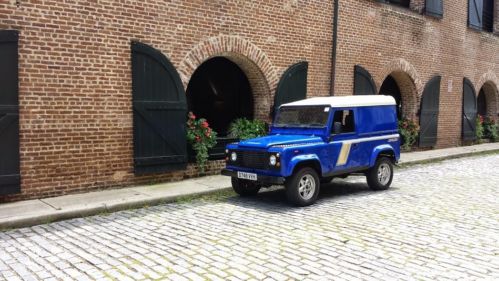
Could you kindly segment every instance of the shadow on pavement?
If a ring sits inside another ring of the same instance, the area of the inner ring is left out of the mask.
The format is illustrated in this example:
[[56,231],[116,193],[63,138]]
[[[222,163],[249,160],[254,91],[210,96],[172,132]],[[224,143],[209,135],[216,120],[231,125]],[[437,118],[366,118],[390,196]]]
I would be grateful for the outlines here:
[[[229,198],[224,202],[247,208],[252,208],[267,212],[285,212],[295,210],[298,208],[289,204],[286,199],[285,191],[283,187],[272,187],[267,190],[263,189],[256,197],[241,197],[237,196]],[[322,184],[318,200],[314,205],[334,202],[335,199],[347,196],[367,196],[379,193],[380,192],[389,192],[397,188],[392,187],[388,190],[382,191],[371,191],[365,182],[349,182],[339,179],[335,179],[332,183]]]

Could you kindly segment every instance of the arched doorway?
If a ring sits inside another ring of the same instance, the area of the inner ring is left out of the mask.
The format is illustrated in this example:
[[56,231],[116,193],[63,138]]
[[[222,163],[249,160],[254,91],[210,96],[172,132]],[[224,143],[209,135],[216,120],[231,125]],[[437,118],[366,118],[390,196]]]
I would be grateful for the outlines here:
[[480,89],[477,98],[477,112],[479,116],[486,117],[495,118],[498,112],[497,103],[497,98],[498,92],[496,87],[493,82],[488,81]]
[[483,87],[481,88],[477,100],[477,113],[483,117],[485,117],[487,114],[487,101]]
[[269,122],[270,111],[273,97],[273,93],[276,89],[279,77],[276,69],[266,53],[256,45],[240,36],[226,35],[218,35],[220,36],[210,37],[200,42],[188,52],[178,67],[179,72],[186,88],[194,73],[200,66],[208,60],[217,57],[222,57],[227,59],[236,64],[246,75],[250,85],[253,99],[253,118]]
[[247,77],[241,68],[235,63],[224,57],[214,57],[206,61],[199,66],[193,74],[188,84],[187,91],[188,107],[197,117],[207,119],[213,129],[217,132],[220,137],[227,137],[230,123],[237,118],[245,118],[252,119],[254,115],[253,97],[251,88]]
[[397,105],[397,115],[398,119],[402,119],[402,97],[399,86],[398,85],[396,81],[391,74],[384,81],[382,85],[381,84],[380,93],[382,95],[388,95],[393,96],[395,100]]
[[418,105],[417,96],[418,96],[416,87],[414,82],[409,74],[401,70],[397,70],[390,73],[385,79],[381,85],[380,89],[379,94],[386,95],[390,95],[394,97],[396,101],[397,105],[397,115],[399,119],[405,118],[410,119],[416,121],[417,103]]

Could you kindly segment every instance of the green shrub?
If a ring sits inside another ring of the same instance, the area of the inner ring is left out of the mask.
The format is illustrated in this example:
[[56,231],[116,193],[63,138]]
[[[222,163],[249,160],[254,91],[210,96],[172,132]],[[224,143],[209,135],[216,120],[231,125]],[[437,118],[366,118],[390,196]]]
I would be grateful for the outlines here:
[[410,148],[416,143],[419,133],[419,126],[415,121],[404,118],[403,119],[398,121],[399,131],[400,134],[402,138],[401,143],[401,148],[406,151],[411,149]]
[[210,128],[208,123],[204,118],[196,119],[196,116],[190,111],[188,115],[187,128],[187,141],[191,144],[193,149],[196,153],[196,161],[198,165],[201,172],[204,172],[205,166],[209,156],[208,150],[216,145],[217,133]]
[[484,137],[490,139],[490,140],[495,142],[495,141],[499,140],[499,127],[494,119],[487,117],[483,122]]
[[482,116],[480,114],[476,119],[476,127],[475,131],[476,137],[478,141],[484,138],[484,128],[483,121],[484,121]]
[[238,138],[242,140],[258,137],[266,135],[267,131],[266,128],[267,126],[265,122],[258,120],[249,120],[245,118],[240,118],[233,121],[229,126],[229,136],[234,138]]

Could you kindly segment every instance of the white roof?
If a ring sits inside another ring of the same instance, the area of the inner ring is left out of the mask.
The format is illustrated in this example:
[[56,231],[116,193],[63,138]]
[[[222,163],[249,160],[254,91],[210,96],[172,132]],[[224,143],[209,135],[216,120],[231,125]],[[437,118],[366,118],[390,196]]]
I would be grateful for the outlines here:
[[281,105],[284,106],[296,106],[319,105],[329,105],[332,107],[350,107],[367,106],[390,105],[396,105],[396,101],[392,96],[382,95],[359,95],[357,96],[341,96],[319,97],[309,98]]

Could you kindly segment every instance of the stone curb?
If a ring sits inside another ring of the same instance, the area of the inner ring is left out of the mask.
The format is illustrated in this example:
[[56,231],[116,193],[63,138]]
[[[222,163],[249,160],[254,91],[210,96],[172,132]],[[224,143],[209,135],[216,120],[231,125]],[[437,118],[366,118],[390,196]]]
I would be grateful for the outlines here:
[[490,149],[492,150],[478,151],[466,152],[457,154],[442,156],[435,157],[418,160],[408,161],[409,162],[404,162],[397,164],[398,167],[403,168],[423,164],[430,164],[436,162],[442,162],[440,161],[455,159],[468,157],[475,156],[492,154],[499,153],[499,149]]
[[148,198],[122,202],[92,206],[84,208],[60,210],[55,210],[54,213],[35,215],[37,216],[23,217],[15,217],[0,222],[0,229],[1,231],[10,229],[27,227],[69,219],[87,217],[100,214],[120,211],[158,205],[166,203],[171,203],[187,196],[193,196],[193,197],[211,194],[232,189],[229,187],[224,187],[210,190],[195,192],[187,194],[159,196]]

